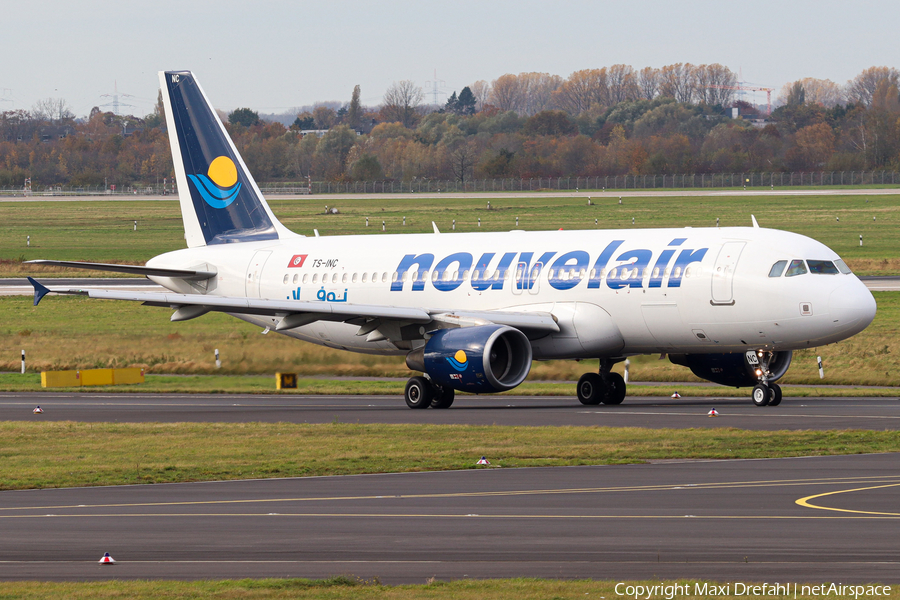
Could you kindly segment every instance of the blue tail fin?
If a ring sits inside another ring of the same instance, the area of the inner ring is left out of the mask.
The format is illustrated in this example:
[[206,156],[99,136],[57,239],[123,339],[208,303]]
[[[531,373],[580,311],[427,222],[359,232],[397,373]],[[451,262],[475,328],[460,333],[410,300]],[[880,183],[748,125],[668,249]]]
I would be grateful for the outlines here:
[[185,230],[185,238],[189,247],[225,243],[276,239],[288,232],[275,218],[214,110],[193,74],[188,71],[166,71],[159,74]]

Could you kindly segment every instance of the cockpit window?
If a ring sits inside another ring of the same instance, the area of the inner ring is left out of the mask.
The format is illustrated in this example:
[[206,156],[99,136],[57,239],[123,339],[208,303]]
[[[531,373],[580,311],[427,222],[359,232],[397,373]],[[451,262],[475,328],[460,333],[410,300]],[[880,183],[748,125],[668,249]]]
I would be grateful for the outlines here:
[[831,275],[840,273],[832,261],[818,260],[807,260],[809,271],[813,274],[826,274]]
[[841,258],[834,261],[835,265],[842,274],[849,274],[852,272],[848,266],[844,262]]
[[803,260],[796,259],[791,261],[789,266],[785,275],[786,277],[790,277],[805,274],[807,273],[807,269]]
[[784,271],[785,267],[787,264],[787,260],[782,260],[775,263],[770,270],[768,277],[780,277]]

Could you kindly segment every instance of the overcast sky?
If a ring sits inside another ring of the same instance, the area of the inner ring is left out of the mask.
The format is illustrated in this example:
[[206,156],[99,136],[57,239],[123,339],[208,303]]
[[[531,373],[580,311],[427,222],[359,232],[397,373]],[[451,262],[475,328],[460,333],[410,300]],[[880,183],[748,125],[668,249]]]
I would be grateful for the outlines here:
[[349,101],[354,85],[360,84],[363,104],[377,105],[391,82],[410,79],[430,92],[438,79],[441,103],[449,93],[481,79],[490,81],[506,73],[541,71],[566,77],[573,71],[622,63],[638,68],[683,62],[724,64],[752,84],[776,88],[802,77],[828,78],[842,85],[869,66],[900,66],[900,1],[758,0],[754,2],[627,0],[376,0],[255,0],[161,0],[138,3],[125,0],[17,0],[4,3],[0,71],[0,110],[30,109],[38,99],[64,98],[77,116],[87,115],[93,106],[111,105],[116,85],[123,113],[149,114],[157,94],[159,70],[192,69],[215,105],[227,111],[242,106],[268,113],[328,100]]

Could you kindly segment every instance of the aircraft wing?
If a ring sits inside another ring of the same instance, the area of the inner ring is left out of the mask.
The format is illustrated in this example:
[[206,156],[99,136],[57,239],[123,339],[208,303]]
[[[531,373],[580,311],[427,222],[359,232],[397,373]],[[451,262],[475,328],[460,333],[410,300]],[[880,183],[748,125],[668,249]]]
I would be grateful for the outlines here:
[[559,331],[559,327],[552,314],[545,312],[466,311],[330,302],[287,301],[242,297],[228,297],[198,294],[183,294],[163,292],[136,292],[109,290],[49,289],[32,278],[27,278],[34,288],[34,306],[48,293],[86,296],[92,298],[141,302],[145,305],[176,309],[170,320],[179,321],[195,318],[209,311],[282,317],[275,330],[285,330],[323,320],[349,322],[360,324],[360,335],[373,335],[380,324],[386,322],[398,322],[426,324],[433,323],[446,326],[466,326],[487,323],[492,323],[511,326],[535,335],[544,335]]

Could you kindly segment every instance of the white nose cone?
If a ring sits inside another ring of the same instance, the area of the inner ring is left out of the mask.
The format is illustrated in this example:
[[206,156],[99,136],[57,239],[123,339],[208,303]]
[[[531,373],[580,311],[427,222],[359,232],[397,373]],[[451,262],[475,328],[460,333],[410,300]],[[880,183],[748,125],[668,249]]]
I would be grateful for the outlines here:
[[836,329],[847,338],[864,330],[874,319],[876,312],[876,303],[874,297],[861,281],[853,280],[833,291],[829,299],[829,311]]

